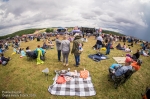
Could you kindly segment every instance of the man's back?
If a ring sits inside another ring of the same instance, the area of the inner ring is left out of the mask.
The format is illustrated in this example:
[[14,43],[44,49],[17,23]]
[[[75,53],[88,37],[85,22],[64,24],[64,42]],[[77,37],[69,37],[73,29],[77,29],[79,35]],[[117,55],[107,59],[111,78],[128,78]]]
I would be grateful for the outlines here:
[[118,68],[115,73],[115,76],[121,76],[121,75],[126,73],[128,69],[129,70],[132,70],[132,66],[123,66],[119,68]]

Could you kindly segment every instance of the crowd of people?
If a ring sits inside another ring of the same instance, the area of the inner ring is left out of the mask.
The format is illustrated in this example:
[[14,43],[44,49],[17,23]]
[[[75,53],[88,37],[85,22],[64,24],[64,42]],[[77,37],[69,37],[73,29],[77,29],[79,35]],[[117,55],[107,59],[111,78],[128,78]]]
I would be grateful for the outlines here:
[[[63,35],[63,40],[60,40],[60,35],[58,34],[56,35],[56,39],[52,40],[56,42],[56,46],[58,59],[58,61],[63,63],[64,66],[68,66],[69,64],[69,58],[68,60],[69,53],[74,54],[75,62],[74,66],[78,67],[80,64],[80,56],[83,50],[83,42],[82,37],[83,39],[83,34],[81,33],[74,33],[74,36],[70,35],[67,34]],[[124,36],[123,37],[117,36],[110,34],[106,34],[98,33],[100,34],[96,35],[96,44],[92,47],[97,50],[98,53],[100,53],[102,47],[106,47],[106,51],[105,55],[109,55],[111,51],[110,49],[114,49],[113,44],[119,41],[121,41],[123,42],[123,46],[119,43],[117,44],[116,49],[120,50],[124,50],[126,52],[131,52],[131,47],[135,46],[133,45],[139,43],[139,40]],[[147,56],[149,56],[150,54],[150,50],[149,43],[147,42],[142,42],[140,51],[139,49],[136,50],[138,51],[133,54],[134,55],[126,54],[125,66],[121,66],[120,64],[114,64],[111,66],[109,71],[111,71],[114,75],[118,76],[130,69],[134,68],[135,70],[139,70],[141,65],[141,59],[139,62],[140,55]],[[54,46],[53,42],[49,38],[46,42],[45,38],[43,41],[43,46],[38,45],[36,49],[32,51],[32,49],[31,51],[28,45],[24,51],[24,48],[19,47],[22,40],[20,39],[16,40],[16,39],[12,41],[12,47],[14,47],[13,52],[21,55],[20,57],[25,57],[23,56],[31,57],[37,60],[37,64],[42,64],[44,63],[43,59],[45,55],[47,49],[52,49]],[[9,49],[9,44],[10,42],[6,40],[7,41],[3,42],[0,43],[1,63],[6,65],[9,62],[10,58],[11,57],[6,58],[5,56],[4,58],[4,52]],[[73,42],[72,50],[70,47],[70,43]],[[34,40],[34,37],[29,37],[29,40]],[[126,40],[129,44],[130,43],[127,48]],[[24,39],[25,43],[27,41],[27,37],[26,40]]]

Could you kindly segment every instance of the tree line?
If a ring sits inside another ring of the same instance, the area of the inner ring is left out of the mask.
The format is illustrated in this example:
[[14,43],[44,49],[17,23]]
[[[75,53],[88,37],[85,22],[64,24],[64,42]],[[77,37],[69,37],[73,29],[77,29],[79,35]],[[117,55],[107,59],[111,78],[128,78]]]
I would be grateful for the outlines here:
[[[16,36],[20,36],[28,34],[32,34],[36,31],[38,30],[42,30],[44,28],[40,29],[42,28],[37,28],[33,29],[27,29],[18,31],[11,34],[6,35],[4,36],[0,36],[0,40],[3,39],[11,38]],[[111,34],[121,36],[125,36],[123,34],[112,31],[107,30],[103,30],[102,32],[107,34]],[[48,28],[44,31],[48,33],[55,31],[54,30],[53,28],[52,28]]]

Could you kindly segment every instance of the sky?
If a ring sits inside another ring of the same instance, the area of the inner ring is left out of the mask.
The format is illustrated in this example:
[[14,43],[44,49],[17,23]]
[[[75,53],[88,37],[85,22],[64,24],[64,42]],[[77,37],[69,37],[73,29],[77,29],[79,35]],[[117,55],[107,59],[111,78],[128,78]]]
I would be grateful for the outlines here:
[[106,29],[111,30],[139,38],[145,40],[150,41],[150,0],[0,0],[0,36],[6,35],[15,32],[19,30],[33,28],[38,28],[59,27],[75,27],[73,26],[92,27]]

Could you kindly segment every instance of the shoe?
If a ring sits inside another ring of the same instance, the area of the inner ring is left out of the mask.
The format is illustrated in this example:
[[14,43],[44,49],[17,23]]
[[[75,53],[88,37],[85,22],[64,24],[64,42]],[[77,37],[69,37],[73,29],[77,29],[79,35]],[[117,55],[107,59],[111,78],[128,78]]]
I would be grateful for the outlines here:
[[78,67],[78,65],[74,64],[75,67]]
[[63,63],[64,66],[67,64]]
[[66,64],[67,67],[69,64]]

